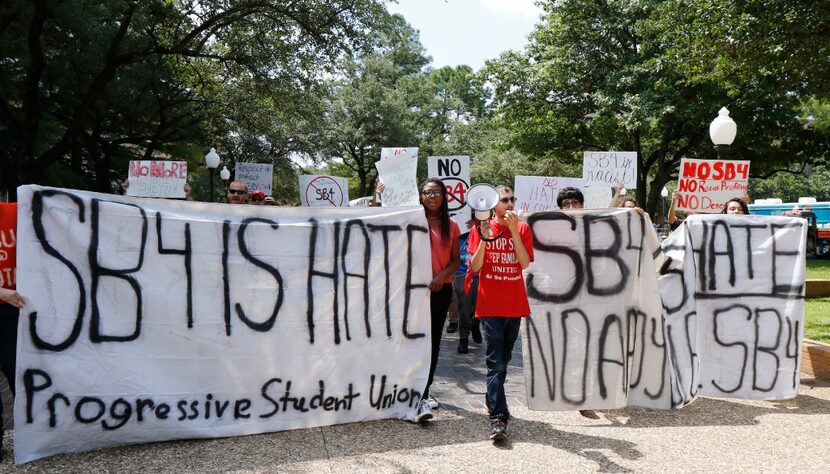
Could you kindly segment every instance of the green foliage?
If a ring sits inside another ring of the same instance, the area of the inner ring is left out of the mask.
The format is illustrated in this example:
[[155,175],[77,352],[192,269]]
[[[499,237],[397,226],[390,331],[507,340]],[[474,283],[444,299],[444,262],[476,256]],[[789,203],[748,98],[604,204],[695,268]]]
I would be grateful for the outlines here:
[[583,150],[605,150],[636,151],[638,155],[637,199],[653,212],[659,203],[659,192],[666,183],[675,178],[681,158],[715,158],[707,132],[709,123],[722,105],[728,106],[740,128],[731,158],[751,160],[753,176],[766,175],[794,163],[816,162],[827,154],[827,135],[814,128],[805,128],[802,118],[802,98],[796,94],[781,94],[776,83],[763,74],[757,74],[731,88],[711,80],[693,81],[679,64],[683,62],[682,49],[667,49],[665,38],[686,30],[683,18],[665,14],[671,1],[637,0],[602,2],[579,0],[544,2],[544,15],[524,53],[509,52],[488,63],[484,73],[495,89],[494,106],[503,126],[512,132],[510,143],[523,152],[537,156],[554,156],[560,161],[579,164]]
[[[87,187],[104,191],[112,187],[111,178],[122,175],[128,158],[150,158],[170,144],[227,142],[232,157],[247,160],[253,155],[285,166],[287,151],[298,147],[292,143],[303,123],[295,118],[308,108],[295,109],[300,97],[313,97],[325,74],[331,74],[337,59],[365,43],[367,30],[387,13],[380,0],[351,0],[271,2],[244,0],[142,0],[83,1],[12,0],[0,6],[0,56],[8,59],[0,63],[0,137],[5,145],[0,151],[1,186],[12,191],[19,183],[59,184],[76,181],[66,177],[70,171]],[[289,117],[280,127],[266,127],[261,113],[280,112]],[[252,144],[266,141],[259,149]]]

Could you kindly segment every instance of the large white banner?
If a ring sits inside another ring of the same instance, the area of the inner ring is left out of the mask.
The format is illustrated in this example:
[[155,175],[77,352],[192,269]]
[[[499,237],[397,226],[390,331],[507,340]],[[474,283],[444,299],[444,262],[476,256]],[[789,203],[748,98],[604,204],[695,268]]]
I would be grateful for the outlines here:
[[18,396],[15,401],[15,458],[19,464],[62,452],[78,452],[107,446],[185,438],[221,437],[385,418],[412,419],[427,379],[430,355],[428,283],[431,277],[428,230],[422,207],[339,209],[279,208],[149,200],[34,186],[19,187],[18,258],[18,289],[30,302],[21,314],[17,363]]
[[379,177],[385,187],[381,201],[383,207],[415,205],[419,204],[418,186],[416,181],[418,148],[382,148],[381,160],[375,163]]
[[751,399],[783,399],[796,397],[799,380],[804,315],[806,220],[791,217],[696,215],[690,217],[662,243],[666,255],[675,263],[659,277],[672,373],[673,402],[677,407],[689,403],[699,395]]
[[527,218],[534,235],[535,260],[527,270],[526,281],[532,312],[523,329],[525,375],[529,408],[550,410],[607,409],[633,405],[664,409],[687,405],[699,395],[751,399],[788,399],[797,395],[804,309],[805,225],[802,219],[756,216],[694,216],[663,242],[665,252],[660,250],[650,221],[631,210],[607,210],[534,213]]
[[526,271],[526,283],[532,313],[523,330],[524,362],[528,407],[533,409],[559,410],[620,408],[628,404],[670,409],[670,386],[660,301],[653,255],[659,251],[659,244],[649,218],[629,209],[533,213],[527,218],[534,236],[534,261]]
[[576,187],[583,192],[585,208],[607,208],[611,198],[611,188],[603,186],[587,186],[583,179],[579,178],[559,177],[515,176],[514,194],[516,198],[515,209],[527,212],[534,212],[554,210],[559,209],[556,200],[561,189],[567,187]]

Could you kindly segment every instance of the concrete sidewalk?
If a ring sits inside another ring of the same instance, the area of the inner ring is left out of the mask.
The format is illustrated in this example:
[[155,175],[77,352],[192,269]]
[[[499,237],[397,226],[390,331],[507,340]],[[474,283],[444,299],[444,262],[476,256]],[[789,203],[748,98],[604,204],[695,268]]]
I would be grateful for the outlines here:
[[457,335],[445,335],[434,388],[441,406],[433,420],[423,426],[395,420],[360,423],[232,438],[169,442],[116,448],[81,454],[54,456],[19,467],[12,465],[11,433],[5,434],[6,459],[0,466],[0,472],[376,472],[547,472],[714,471],[791,472],[826,471],[830,468],[830,384],[804,379],[797,399],[780,402],[702,399],[679,411],[665,411],[631,408],[602,412],[600,420],[589,420],[574,412],[532,412],[525,408],[520,349],[516,350],[508,372],[507,391],[513,417],[509,427],[510,439],[500,447],[487,440],[488,430],[483,401],[485,376],[482,349],[471,343],[471,353],[463,356],[456,353]]

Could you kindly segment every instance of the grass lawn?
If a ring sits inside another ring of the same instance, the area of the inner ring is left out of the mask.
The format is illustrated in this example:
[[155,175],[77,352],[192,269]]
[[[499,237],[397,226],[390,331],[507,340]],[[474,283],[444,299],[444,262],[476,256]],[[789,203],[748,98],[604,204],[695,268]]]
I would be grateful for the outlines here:
[[[805,337],[811,339],[821,341],[826,343],[830,343],[830,297],[806,299],[805,308]],[[820,259],[807,259],[806,279],[830,279],[830,260]]]
[[830,259],[807,259],[806,278],[809,279],[830,279]]
[[823,297],[819,298],[806,299],[805,309],[804,332],[805,338],[830,343],[830,297]]

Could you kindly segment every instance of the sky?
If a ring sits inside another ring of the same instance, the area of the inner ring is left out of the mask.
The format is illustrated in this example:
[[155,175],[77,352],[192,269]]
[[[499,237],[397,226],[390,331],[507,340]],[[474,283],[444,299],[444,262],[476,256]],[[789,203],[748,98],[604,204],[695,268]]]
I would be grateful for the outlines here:
[[466,64],[477,70],[484,66],[486,60],[495,58],[502,52],[508,50],[522,50],[527,42],[527,37],[541,14],[541,9],[534,5],[534,0],[398,0],[397,4],[389,4],[389,11],[403,15],[411,26],[419,30],[421,43],[433,60],[433,68]]

